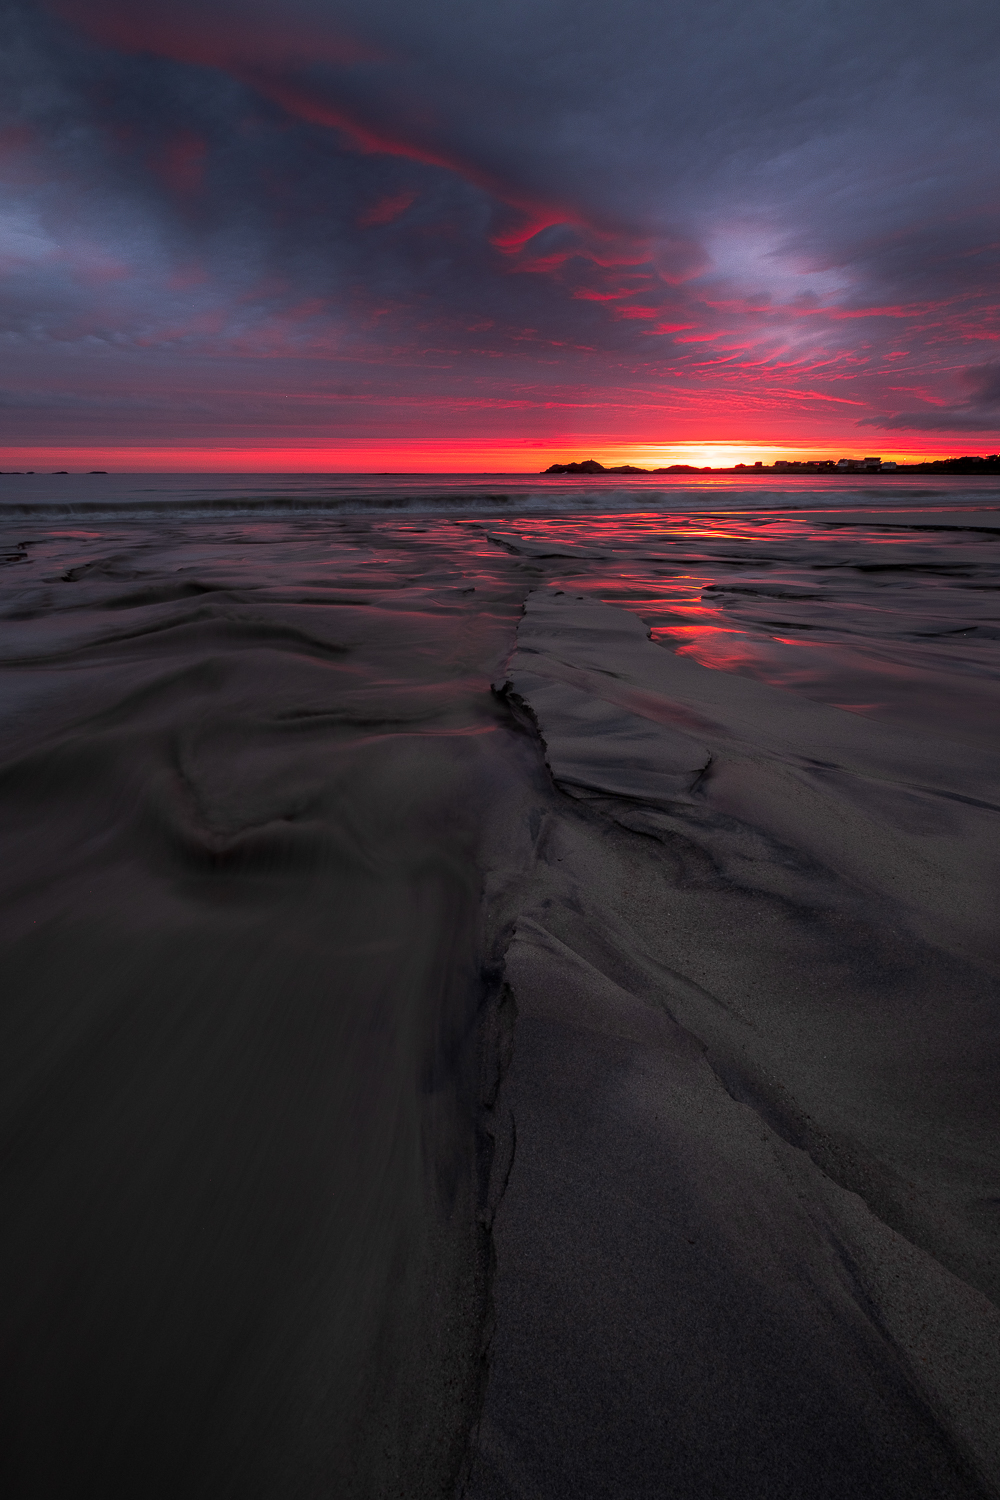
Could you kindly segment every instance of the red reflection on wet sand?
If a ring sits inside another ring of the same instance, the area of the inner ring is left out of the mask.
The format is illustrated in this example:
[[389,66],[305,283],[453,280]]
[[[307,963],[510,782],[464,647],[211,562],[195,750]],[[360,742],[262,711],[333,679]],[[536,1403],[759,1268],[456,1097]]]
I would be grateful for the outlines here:
[[760,654],[751,638],[744,633],[711,625],[695,625],[654,631],[654,638],[663,643],[677,642],[672,647],[678,655],[689,656],[703,665],[725,671],[736,672],[754,667],[758,663]]
[[860,507],[694,514],[652,512],[529,518],[498,524],[497,531],[546,568],[545,583],[585,591],[641,616],[656,643],[714,669],[748,676],[856,713],[882,717],[935,733],[947,732],[992,742],[1000,702],[1000,649],[991,601],[1000,585],[1000,512],[974,503],[965,511],[952,506]]

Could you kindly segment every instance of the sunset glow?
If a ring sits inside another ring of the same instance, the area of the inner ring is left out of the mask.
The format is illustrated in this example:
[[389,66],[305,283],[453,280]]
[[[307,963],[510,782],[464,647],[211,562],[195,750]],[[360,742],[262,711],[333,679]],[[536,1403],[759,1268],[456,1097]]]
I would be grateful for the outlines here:
[[[997,451],[1000,408],[998,250],[991,172],[995,138],[995,72],[956,20],[944,36],[923,12],[905,32],[866,12],[829,35],[803,14],[784,23],[690,16],[675,37],[668,12],[641,4],[613,37],[592,17],[574,20],[580,61],[591,81],[586,113],[561,67],[559,6],[528,41],[514,14],[457,27],[428,9],[400,14],[392,0],[337,6],[336,18],[310,0],[207,0],[147,13],[121,0],[41,0],[16,12],[17,68],[0,117],[0,294],[4,315],[4,465],[230,469],[529,471],[572,457],[653,467],[877,454],[906,459]],[[935,66],[920,85],[894,86],[931,57]],[[703,79],[706,47],[713,57],[712,88]]]
[[[800,460],[862,456],[859,445],[850,450],[818,447],[802,448],[713,444],[688,444],[654,449],[571,441],[563,444],[505,445],[432,443],[401,445],[362,444],[332,448],[273,447],[219,448],[170,446],[40,447],[0,448],[0,471],[102,470],[124,473],[320,473],[359,474],[368,473],[537,474],[555,462],[579,456],[595,457],[607,467],[626,464],[650,470],[677,464],[720,469],[760,462],[768,466],[781,459]],[[911,444],[904,448],[885,446],[881,456],[904,464],[948,456],[939,444],[918,449]]]

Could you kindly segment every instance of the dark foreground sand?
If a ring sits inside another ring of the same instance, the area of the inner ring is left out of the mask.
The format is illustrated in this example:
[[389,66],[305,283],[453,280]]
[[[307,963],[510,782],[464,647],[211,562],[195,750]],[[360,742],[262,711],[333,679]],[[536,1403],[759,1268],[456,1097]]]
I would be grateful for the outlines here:
[[970,753],[959,769],[940,746],[662,652],[635,617],[591,600],[548,592],[531,596],[503,691],[539,728],[553,778],[580,809],[552,811],[539,832],[539,866],[505,963],[518,1008],[514,1062],[500,1097],[516,1124],[517,1155],[498,1221],[497,1332],[470,1493],[479,1496],[910,1496],[994,1493],[1000,1471],[1000,1347],[997,1164],[995,909],[982,893],[996,890],[1000,756]]
[[439,527],[257,525],[24,534],[34,560],[5,594],[2,809],[2,1487],[4,1495],[144,1497],[691,1497],[954,1497],[1000,1495],[1000,1313],[996,919],[1000,760],[981,734],[919,733],[696,663],[651,642],[637,614],[552,582],[546,559]]

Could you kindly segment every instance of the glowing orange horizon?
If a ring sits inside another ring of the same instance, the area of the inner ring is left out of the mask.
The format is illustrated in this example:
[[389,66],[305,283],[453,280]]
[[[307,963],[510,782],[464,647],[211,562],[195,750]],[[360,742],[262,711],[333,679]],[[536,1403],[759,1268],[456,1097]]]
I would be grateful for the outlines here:
[[898,446],[870,440],[853,444],[702,442],[642,445],[573,438],[557,443],[543,439],[501,443],[423,442],[296,447],[133,445],[74,446],[70,445],[0,447],[0,470],[32,469],[37,472],[105,470],[122,473],[321,473],[362,474],[397,473],[538,473],[553,464],[594,458],[607,467],[625,464],[650,469],[677,464],[716,468],[789,460],[859,458],[873,452],[900,463],[922,462],[996,450],[966,441]]

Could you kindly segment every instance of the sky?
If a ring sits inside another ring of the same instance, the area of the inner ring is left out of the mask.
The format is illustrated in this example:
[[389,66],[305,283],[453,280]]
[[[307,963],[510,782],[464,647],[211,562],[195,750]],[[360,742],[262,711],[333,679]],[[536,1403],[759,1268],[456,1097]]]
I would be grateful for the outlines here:
[[1000,7],[980,0],[450,0],[175,0],[155,7],[132,0],[0,0],[0,466],[261,470],[535,470],[557,460],[594,456],[607,463],[734,462],[796,455],[909,457],[996,452],[1000,446]]

